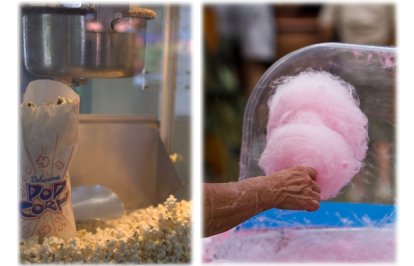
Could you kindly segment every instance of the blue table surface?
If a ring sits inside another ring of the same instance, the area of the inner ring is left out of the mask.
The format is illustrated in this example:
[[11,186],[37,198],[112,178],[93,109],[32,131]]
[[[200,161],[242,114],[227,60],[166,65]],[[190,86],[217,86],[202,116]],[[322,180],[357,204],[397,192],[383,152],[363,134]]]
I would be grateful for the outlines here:
[[321,202],[320,209],[314,212],[302,211],[293,211],[273,209],[260,213],[239,225],[235,230],[248,229],[265,229],[272,228],[295,227],[350,227],[383,226],[395,223],[396,217],[396,209],[395,205],[372,204],[360,203],[325,202]]

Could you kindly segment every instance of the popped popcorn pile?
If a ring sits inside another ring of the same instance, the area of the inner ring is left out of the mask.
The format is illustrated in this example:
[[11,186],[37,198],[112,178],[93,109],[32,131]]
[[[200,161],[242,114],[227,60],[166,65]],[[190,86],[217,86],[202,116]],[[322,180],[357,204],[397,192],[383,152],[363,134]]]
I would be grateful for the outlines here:
[[137,210],[116,220],[100,221],[92,221],[77,223],[77,236],[67,241],[56,237],[45,237],[42,242],[36,236],[20,241],[20,259],[22,263],[80,262],[85,263],[123,263],[127,262],[142,263],[190,263],[190,237],[191,209],[189,201],[178,201],[171,195],[164,203],[157,206]]

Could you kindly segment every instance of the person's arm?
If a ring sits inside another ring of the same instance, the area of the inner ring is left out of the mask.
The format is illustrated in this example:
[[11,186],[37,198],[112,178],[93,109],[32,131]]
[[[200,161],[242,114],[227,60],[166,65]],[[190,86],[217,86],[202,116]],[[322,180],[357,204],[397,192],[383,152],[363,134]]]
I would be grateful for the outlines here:
[[204,183],[204,236],[209,236],[223,232],[228,230],[260,212],[273,208],[296,210],[304,210],[313,211],[319,208],[320,197],[319,195],[320,189],[315,181],[316,173],[312,168],[297,167],[284,170],[268,176],[264,176],[249,178],[238,182],[226,183]]

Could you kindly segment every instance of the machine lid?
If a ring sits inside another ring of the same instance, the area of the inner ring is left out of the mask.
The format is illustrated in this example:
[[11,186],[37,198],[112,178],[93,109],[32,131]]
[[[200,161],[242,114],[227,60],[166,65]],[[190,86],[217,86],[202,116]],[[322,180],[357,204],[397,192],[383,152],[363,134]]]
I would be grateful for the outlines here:
[[32,14],[62,14],[79,15],[83,15],[90,14],[95,12],[95,6],[90,4],[79,7],[70,7],[59,4],[60,5],[36,5],[30,4],[32,5],[23,5],[21,10],[23,15]]

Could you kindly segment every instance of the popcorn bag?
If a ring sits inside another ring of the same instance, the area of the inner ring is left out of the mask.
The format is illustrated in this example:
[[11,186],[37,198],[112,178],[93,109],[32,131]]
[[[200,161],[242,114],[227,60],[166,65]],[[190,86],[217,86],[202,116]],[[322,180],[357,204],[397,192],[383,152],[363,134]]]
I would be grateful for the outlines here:
[[37,80],[29,83],[23,98],[23,102],[20,107],[21,137],[21,161],[20,206],[21,234],[24,239],[34,235],[41,237],[48,236],[56,236],[66,240],[76,236],[76,230],[71,200],[71,189],[68,169],[76,151],[78,135],[79,97],[70,87],[60,82],[49,80]]

